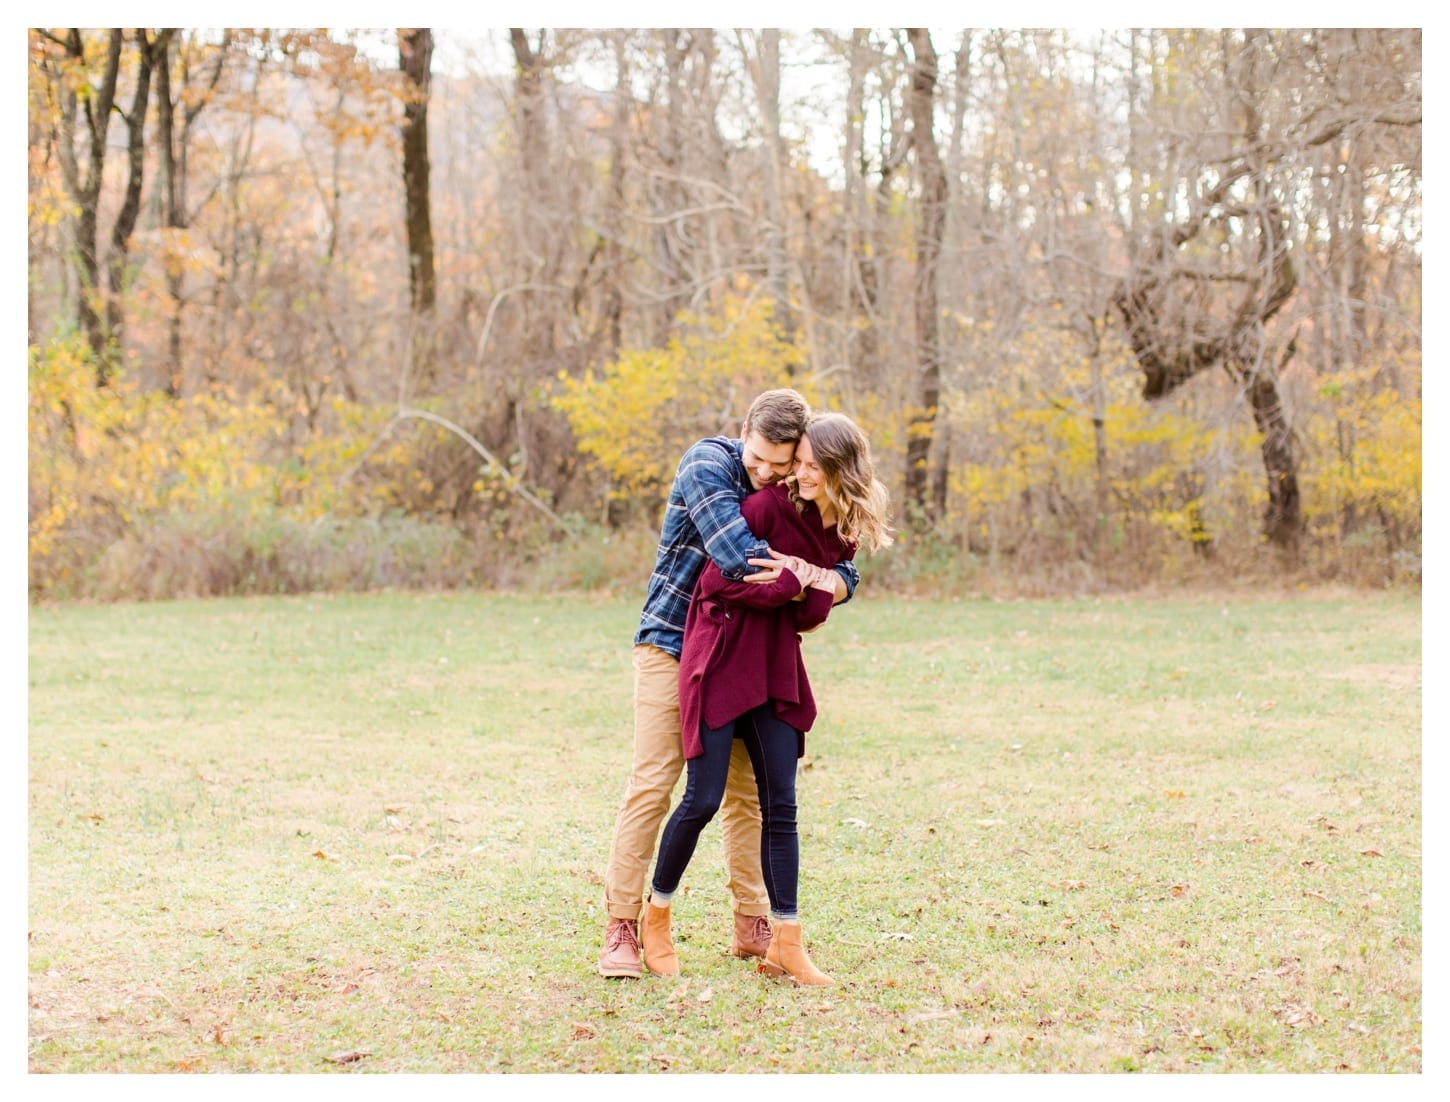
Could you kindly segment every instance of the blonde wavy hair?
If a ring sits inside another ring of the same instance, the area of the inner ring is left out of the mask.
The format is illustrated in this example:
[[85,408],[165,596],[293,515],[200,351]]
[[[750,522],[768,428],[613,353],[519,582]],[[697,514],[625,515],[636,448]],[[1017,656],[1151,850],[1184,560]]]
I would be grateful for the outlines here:
[[[885,487],[876,477],[868,441],[857,425],[846,415],[834,412],[822,412],[811,415],[802,436],[809,439],[816,461],[824,474],[824,493],[837,512],[837,531],[843,540],[874,552],[890,546],[893,541],[893,530],[889,524],[889,496]],[[788,490],[798,509],[804,507],[797,491],[796,481],[793,475],[788,482]]]

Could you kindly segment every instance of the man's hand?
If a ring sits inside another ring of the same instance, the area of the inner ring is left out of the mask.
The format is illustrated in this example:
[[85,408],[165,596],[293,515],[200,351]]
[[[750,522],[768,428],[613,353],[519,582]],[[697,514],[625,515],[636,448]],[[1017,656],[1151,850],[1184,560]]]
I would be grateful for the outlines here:
[[772,548],[769,550],[770,559],[757,559],[753,558],[748,560],[749,565],[761,568],[756,573],[744,576],[742,580],[746,582],[759,583],[768,583],[776,581],[790,561],[790,557],[783,555]]

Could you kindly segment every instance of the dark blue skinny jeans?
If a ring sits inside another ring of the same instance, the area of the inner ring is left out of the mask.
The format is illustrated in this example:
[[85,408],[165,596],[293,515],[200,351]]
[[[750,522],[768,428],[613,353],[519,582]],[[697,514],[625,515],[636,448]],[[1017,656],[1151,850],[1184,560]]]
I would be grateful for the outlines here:
[[798,918],[799,839],[797,834],[795,785],[800,739],[799,731],[775,717],[773,705],[768,703],[715,730],[701,724],[702,755],[687,761],[687,781],[682,800],[667,822],[660,839],[652,885],[657,893],[674,894],[694,853],[701,832],[718,811],[724,795],[734,737],[743,738],[753,766],[762,816],[761,865],[773,916],[778,920]]

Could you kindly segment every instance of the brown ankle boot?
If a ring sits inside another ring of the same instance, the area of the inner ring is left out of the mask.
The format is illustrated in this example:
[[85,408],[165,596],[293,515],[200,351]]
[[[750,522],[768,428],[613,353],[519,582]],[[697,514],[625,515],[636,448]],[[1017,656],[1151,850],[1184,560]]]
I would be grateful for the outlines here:
[[764,960],[758,967],[771,976],[786,975],[797,984],[812,986],[834,985],[834,981],[815,967],[811,961],[804,946],[801,926],[794,922],[781,922],[774,925],[771,941]]
[[639,978],[642,973],[639,942],[636,921],[622,918],[611,917],[606,928],[605,946],[599,961],[599,971],[602,976],[616,978]]
[[670,910],[668,906],[661,908],[647,901],[642,912],[640,929],[645,967],[653,973],[660,975],[677,975],[680,971],[679,962],[672,941],[670,930]]
[[763,915],[749,916],[736,911],[734,915],[734,929],[729,951],[731,955],[741,958],[765,957],[772,938],[769,922]]

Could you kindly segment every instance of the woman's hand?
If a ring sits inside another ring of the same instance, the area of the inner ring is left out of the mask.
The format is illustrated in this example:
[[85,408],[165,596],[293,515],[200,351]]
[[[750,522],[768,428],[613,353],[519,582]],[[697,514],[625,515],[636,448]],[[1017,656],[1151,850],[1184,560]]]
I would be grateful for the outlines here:
[[813,567],[815,575],[810,583],[810,587],[830,592],[834,596],[836,588],[836,576],[834,570],[828,567]]

